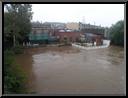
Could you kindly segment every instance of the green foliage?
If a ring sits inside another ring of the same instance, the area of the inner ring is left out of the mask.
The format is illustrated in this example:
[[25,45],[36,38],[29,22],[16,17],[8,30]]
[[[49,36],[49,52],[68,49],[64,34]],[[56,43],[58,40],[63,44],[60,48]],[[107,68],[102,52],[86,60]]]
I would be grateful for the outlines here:
[[[4,51],[5,49],[4,54],[4,92],[7,93],[22,93],[26,92],[25,89],[26,76],[22,69],[20,65],[16,65],[14,57],[16,53],[17,54],[22,53],[23,49],[20,44],[20,43],[24,42],[23,41],[31,30],[31,22],[30,22],[32,18],[31,5],[29,4],[7,4],[3,7],[7,10],[4,13]],[[14,45],[15,42],[15,47],[11,47]]]
[[16,38],[16,42],[23,41],[28,34],[31,30],[31,26],[32,12],[31,5],[29,4],[7,4],[4,6],[6,10],[4,13],[4,41],[10,40],[8,42],[10,41],[11,42],[15,41],[13,40],[13,36],[17,37]]
[[25,73],[23,71],[20,66],[15,64],[14,53],[14,52],[7,50],[5,51],[4,52],[4,93],[15,93],[13,94],[20,93],[24,93],[26,92],[25,88],[26,78],[27,78]]
[[11,49],[13,50],[15,54],[22,54],[23,52],[23,47],[20,45],[17,45]]
[[120,20],[122,21],[119,21],[115,24],[110,27],[109,32],[110,34],[110,38],[113,44],[118,45],[119,45],[123,46],[124,44],[124,21]]
[[[5,4],[4,7],[6,10],[4,12],[4,51],[5,49],[4,54],[4,93],[24,93],[26,92],[25,89],[26,75],[20,66],[15,63],[15,54],[18,54],[23,52],[23,49],[21,45],[20,45],[26,37],[31,30],[31,26],[32,12],[31,5],[29,4]],[[14,45],[15,42],[15,47],[11,47]]]

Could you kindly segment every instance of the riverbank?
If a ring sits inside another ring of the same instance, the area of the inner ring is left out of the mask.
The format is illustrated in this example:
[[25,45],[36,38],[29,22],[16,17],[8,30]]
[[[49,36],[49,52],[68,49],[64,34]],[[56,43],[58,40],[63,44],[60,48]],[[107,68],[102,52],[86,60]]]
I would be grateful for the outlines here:
[[15,55],[14,51],[10,50],[5,50],[4,53],[4,94],[14,94],[19,93],[17,94],[27,93],[27,91],[25,87],[26,81],[27,79],[26,74],[23,70],[20,64],[17,64],[15,60]]

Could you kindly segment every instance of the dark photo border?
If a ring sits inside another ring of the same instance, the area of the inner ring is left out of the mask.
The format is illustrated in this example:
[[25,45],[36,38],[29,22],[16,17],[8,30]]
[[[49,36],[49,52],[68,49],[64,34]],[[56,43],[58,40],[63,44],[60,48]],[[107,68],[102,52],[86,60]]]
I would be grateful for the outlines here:
[[[63,0],[62,2],[58,2],[61,0],[55,0],[55,2],[50,2],[53,0],[44,0],[46,1],[42,0],[44,1],[38,0],[17,0],[19,1],[15,0],[4,0],[2,3],[2,18],[0,17],[2,20],[2,36],[1,38],[3,39],[0,39],[2,43],[0,43],[2,47],[2,64],[1,62],[2,66],[2,96],[55,96],[53,95],[58,96],[73,96],[75,95],[73,94],[62,94],[46,95],[30,94],[4,94],[4,65],[3,67],[4,63],[4,52],[3,54],[4,46],[3,40],[4,36],[4,26],[3,28],[4,24],[4,4],[125,4],[124,13],[124,34],[125,32],[124,37],[124,56],[125,62],[126,60],[126,2],[127,4],[126,0],[125,1],[123,0],[118,0],[115,2],[111,0],[105,0],[103,1],[107,1],[105,2],[102,1],[104,0],[100,0],[96,2],[94,1],[96,0],[86,0],[88,1],[82,0]],[[124,96],[126,95],[126,91],[123,93],[125,94],[119,95],[92,95],[94,94],[90,95],[86,95],[82,94],[76,95],[75,96]],[[126,62],[125,63],[126,66]],[[126,90],[126,88],[124,89]]]

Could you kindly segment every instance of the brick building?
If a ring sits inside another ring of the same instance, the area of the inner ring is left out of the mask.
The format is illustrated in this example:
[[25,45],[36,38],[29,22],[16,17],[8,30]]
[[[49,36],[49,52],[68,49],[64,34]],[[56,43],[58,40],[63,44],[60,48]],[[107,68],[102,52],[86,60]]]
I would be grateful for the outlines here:
[[88,43],[92,43],[96,42],[97,47],[98,45],[102,45],[103,41],[103,37],[104,39],[103,35],[99,34],[89,33],[85,33],[85,38]]
[[58,38],[59,38],[60,41],[62,41],[66,38],[68,41],[73,42],[77,41],[80,37],[80,34],[83,32],[77,32],[69,31],[71,32],[67,31],[60,31],[62,32],[59,31],[57,32],[55,32],[55,36]]

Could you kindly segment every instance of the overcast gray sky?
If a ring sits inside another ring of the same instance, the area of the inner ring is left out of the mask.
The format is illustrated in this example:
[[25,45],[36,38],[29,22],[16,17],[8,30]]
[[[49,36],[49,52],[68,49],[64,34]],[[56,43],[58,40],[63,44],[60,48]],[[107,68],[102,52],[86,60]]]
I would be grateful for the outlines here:
[[106,27],[106,26],[109,27],[113,24],[120,20],[123,20],[124,18],[124,4],[33,4],[32,7],[33,12],[34,12],[32,21],[53,22],[66,22],[64,23],[71,22],[83,22],[87,23],[94,24],[95,21],[95,25],[100,25]]

